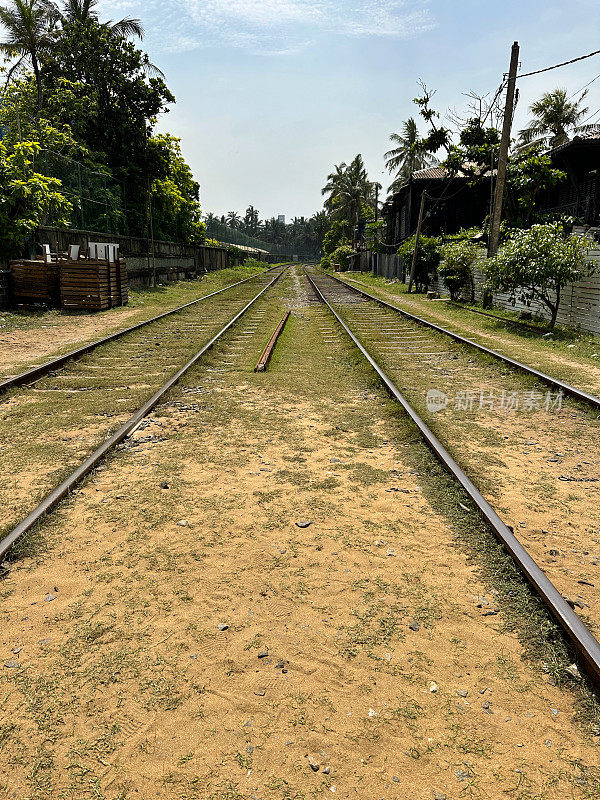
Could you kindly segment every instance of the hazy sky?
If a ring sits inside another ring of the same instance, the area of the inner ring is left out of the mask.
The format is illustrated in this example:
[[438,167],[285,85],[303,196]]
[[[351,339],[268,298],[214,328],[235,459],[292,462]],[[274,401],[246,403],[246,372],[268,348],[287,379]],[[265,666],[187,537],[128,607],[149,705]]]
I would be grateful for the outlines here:
[[[367,0],[361,3],[350,0],[100,0],[101,16],[115,19],[127,15],[141,18],[146,28],[145,49],[165,73],[178,102],[159,125],[182,138],[184,152],[202,188],[202,210],[220,213],[254,204],[262,215],[311,215],[323,205],[320,190],[334,163],[351,160],[357,153],[363,153],[371,179],[389,185],[383,159],[390,133],[418,110],[411,101],[418,92],[418,78],[438,91],[433,103],[443,112],[450,107],[465,108],[465,92],[494,93],[507,69],[512,41],[520,41],[522,73],[545,67],[600,48],[599,0]],[[544,91],[560,86],[574,94],[593,79],[586,102],[600,123],[600,55],[580,63],[521,81],[516,127],[526,123],[528,105]]]

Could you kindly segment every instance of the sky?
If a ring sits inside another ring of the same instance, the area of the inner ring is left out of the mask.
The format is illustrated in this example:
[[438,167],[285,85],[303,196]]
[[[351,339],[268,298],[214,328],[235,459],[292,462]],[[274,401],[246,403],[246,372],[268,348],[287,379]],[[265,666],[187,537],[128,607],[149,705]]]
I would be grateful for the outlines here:
[[[600,49],[600,17],[597,0],[363,0],[189,0],[99,0],[100,18],[118,19],[126,15],[142,19],[146,32],[143,47],[162,70],[178,102],[159,121],[159,127],[181,137],[184,154],[201,186],[202,211],[220,214],[254,205],[263,218],[284,214],[288,218],[311,215],[322,208],[321,188],[333,166],[362,153],[371,179],[387,187],[391,180],[385,169],[383,154],[389,147],[388,137],[411,115],[419,120],[413,99],[419,92],[419,79],[436,91],[432,104],[444,116],[448,109],[466,110],[466,93],[494,94],[508,68],[512,41],[520,41],[522,73],[540,69]],[[514,129],[522,128],[528,120],[528,106],[544,92],[562,86],[575,96],[590,81],[585,104],[593,121],[600,121],[600,55],[520,82]]]

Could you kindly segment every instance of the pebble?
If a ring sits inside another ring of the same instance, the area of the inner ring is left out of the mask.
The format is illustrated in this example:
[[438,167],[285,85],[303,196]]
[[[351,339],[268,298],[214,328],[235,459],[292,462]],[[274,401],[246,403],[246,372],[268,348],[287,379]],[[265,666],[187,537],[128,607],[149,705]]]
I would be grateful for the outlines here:
[[246,752],[249,754],[253,754],[254,750],[254,746],[250,745],[249,744],[246,748]]
[[260,659],[268,657],[268,654],[269,656],[268,650],[263,650],[258,653],[257,657]]
[[392,776],[392,778],[393,782],[398,783],[400,783],[400,780],[398,776]]
[[432,693],[436,693],[438,690],[438,685],[433,681],[432,680],[429,684],[429,691]]
[[170,487],[169,485],[166,481],[162,481],[160,484],[160,488],[165,489],[169,489]]
[[312,520],[306,520],[302,521],[298,521],[295,523],[297,527],[302,528],[307,528],[312,524]]
[[575,663],[572,664],[568,666],[565,670],[566,674],[573,678],[577,678],[581,677],[578,669]]
[[455,775],[460,782],[465,781],[472,777],[472,774],[463,770],[457,769],[454,770]]
[[226,623],[220,623],[218,626],[219,631],[224,631],[228,629],[229,627],[230,626]]
[[420,626],[419,622],[415,621],[412,621],[409,625],[409,629],[413,631],[418,631],[420,630]]
[[181,527],[188,527],[189,525],[189,521],[184,519],[177,522],[177,525]]
[[266,690],[264,689],[258,689],[253,693],[257,696],[263,697],[266,694]]
[[45,597],[45,602],[50,602],[56,599],[55,595],[49,594]]
[[284,661],[282,660],[275,665],[276,670],[277,669],[284,669],[285,665]]
[[322,771],[323,773],[324,774],[329,775],[331,770],[329,766],[325,766]]
[[390,557],[395,557],[396,555],[394,551],[390,548],[388,548],[386,552],[386,555]]
[[446,795],[438,792],[435,792],[434,795],[434,800],[446,800]]
[[11,660],[12,661],[6,661],[3,665],[7,668],[19,668],[21,665],[19,661]]
[[468,695],[468,690],[457,690],[456,694],[461,697],[465,699]]
[[307,756],[308,762],[311,768],[314,772],[318,772],[320,768],[320,765],[318,761],[311,756]]

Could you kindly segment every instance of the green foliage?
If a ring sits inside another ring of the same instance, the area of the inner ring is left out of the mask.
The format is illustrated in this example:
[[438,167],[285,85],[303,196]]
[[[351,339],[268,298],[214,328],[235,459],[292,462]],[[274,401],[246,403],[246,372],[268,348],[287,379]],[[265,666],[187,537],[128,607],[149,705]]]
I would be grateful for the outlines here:
[[336,248],[330,256],[330,261],[331,265],[338,266],[340,271],[347,271],[352,264],[352,260],[355,255],[355,252],[351,245],[344,244]]
[[158,160],[160,177],[156,178],[152,184],[152,193],[155,237],[159,239],[174,240],[197,244],[204,242],[206,226],[201,220],[201,212],[199,202],[199,185],[193,178],[191,170],[183,158],[180,145],[181,140],[169,134],[160,134],[149,140],[149,148],[154,158]]
[[0,140],[0,262],[5,263],[12,258],[21,254],[28,236],[41,224],[66,225],[72,208],[71,204],[60,191],[60,181],[48,177],[36,172],[34,162],[40,151],[39,143],[33,142],[17,143],[10,147]]
[[554,168],[550,158],[543,150],[541,145],[533,145],[524,150],[521,150],[510,156],[507,166],[505,217],[509,224],[519,227],[527,227],[533,222],[539,221],[539,213],[537,205],[537,196],[543,191],[567,179],[566,173]]
[[441,262],[438,268],[438,274],[448,289],[452,300],[457,300],[464,289],[469,288],[472,301],[474,297],[474,284],[472,267],[481,251],[477,246],[465,240],[459,240],[440,247]]
[[262,270],[267,269],[272,265],[267,262],[263,261],[253,258],[247,258],[243,264],[244,267],[254,269],[260,269]]
[[[440,260],[439,249],[442,240],[436,237],[421,236],[417,256],[417,260],[415,268],[414,280],[417,291],[425,291],[435,275]],[[404,265],[408,272],[411,268],[415,244],[416,236],[413,236],[403,242],[397,250],[397,255],[402,257]]]
[[496,256],[486,262],[485,267],[489,289],[511,292],[514,302],[517,295],[528,304],[533,300],[539,300],[547,307],[551,315],[550,328],[555,325],[562,288],[567,284],[592,274],[596,268],[586,258],[592,243],[588,238],[571,234],[566,236],[560,223],[533,225],[529,230],[514,230]]
[[349,237],[351,232],[349,223],[344,220],[333,220],[328,231],[325,235],[323,242],[323,251],[326,256],[330,255],[341,245],[350,243]]
[[452,175],[460,173],[468,175],[473,183],[485,176],[489,178],[490,171],[497,168],[498,153],[500,138],[500,133],[494,128],[485,128],[477,117],[468,121],[460,132],[458,144],[452,145],[449,149],[448,155],[443,164],[444,168]]
[[371,222],[366,224],[365,241],[367,249],[373,253],[380,253],[386,251],[383,243],[385,226],[385,220],[379,220],[376,222]]

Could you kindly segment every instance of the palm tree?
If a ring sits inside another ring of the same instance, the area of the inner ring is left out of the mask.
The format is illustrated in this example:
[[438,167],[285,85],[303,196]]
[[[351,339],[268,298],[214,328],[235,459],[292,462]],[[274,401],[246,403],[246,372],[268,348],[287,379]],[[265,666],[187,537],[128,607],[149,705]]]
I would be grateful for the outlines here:
[[[99,21],[98,16],[94,9],[98,4],[98,0],[64,0],[62,10],[58,12],[63,25],[85,22],[89,20]],[[142,40],[144,35],[144,30],[140,20],[126,17],[117,22],[108,21],[102,24],[102,26],[119,36],[127,38],[134,36]]]
[[354,226],[358,223],[362,215],[364,206],[373,200],[373,184],[369,181],[362,157],[359,153],[348,166],[344,163],[334,166],[335,171],[328,176],[328,183],[322,190],[322,194],[327,195],[324,205],[333,219],[344,220]]
[[558,89],[544,93],[540,99],[531,104],[529,111],[534,115],[534,119],[519,134],[519,145],[527,145],[540,142],[555,148],[569,141],[569,132],[574,133],[584,132],[588,130],[596,129],[596,126],[579,124],[588,112],[588,108],[581,108],[581,103],[587,94],[587,90],[583,92],[579,98],[572,102],[565,89]]
[[226,216],[226,224],[235,229],[239,228],[242,220],[239,214],[234,211],[229,211]]
[[420,139],[416,121],[412,117],[402,123],[401,133],[392,133],[389,138],[397,146],[384,154],[386,161],[386,167],[390,173],[396,173],[394,181],[390,189],[397,187],[409,179],[414,172],[428,167],[438,163],[436,159],[424,151],[419,147]]
[[10,82],[13,75],[26,61],[30,62],[34,73],[37,89],[37,111],[39,116],[43,103],[43,93],[40,62],[44,52],[50,47],[52,30],[56,21],[56,14],[53,4],[45,0],[11,0],[9,7],[0,7],[0,22],[6,33],[6,38],[0,45],[0,52],[9,57],[17,59],[9,71],[6,84]]

